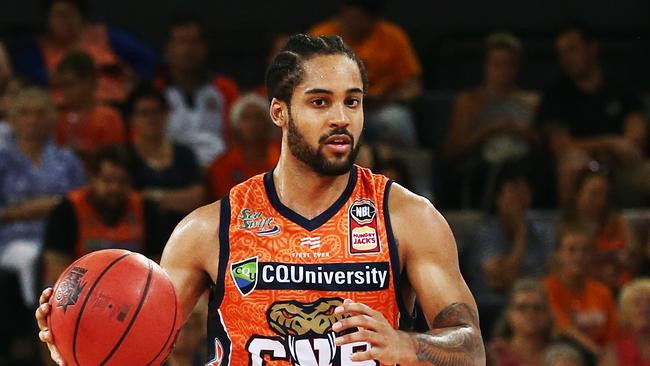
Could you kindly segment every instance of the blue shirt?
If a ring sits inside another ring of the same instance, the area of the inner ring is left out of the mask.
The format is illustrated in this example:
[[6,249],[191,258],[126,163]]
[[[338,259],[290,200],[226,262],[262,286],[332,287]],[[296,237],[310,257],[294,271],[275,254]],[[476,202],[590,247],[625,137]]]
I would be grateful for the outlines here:
[[[43,150],[40,165],[35,165],[19,148],[12,140],[5,146],[0,149],[0,211],[9,206],[15,205],[39,197],[55,195],[63,195],[71,190],[83,185],[85,180],[82,164],[71,151],[57,147],[52,143],[48,143]],[[17,239],[41,240],[46,218],[15,221],[0,224],[0,253],[7,243]]]
[[[491,217],[486,219],[477,232],[475,244],[468,250],[467,269],[468,282],[478,305],[501,305],[505,303],[506,294],[492,289],[487,285],[484,269],[485,264],[497,257],[508,255],[513,245],[498,217]],[[545,275],[545,266],[552,254],[554,236],[552,228],[547,224],[527,218],[528,229],[527,242],[518,277],[533,277],[540,278]]]

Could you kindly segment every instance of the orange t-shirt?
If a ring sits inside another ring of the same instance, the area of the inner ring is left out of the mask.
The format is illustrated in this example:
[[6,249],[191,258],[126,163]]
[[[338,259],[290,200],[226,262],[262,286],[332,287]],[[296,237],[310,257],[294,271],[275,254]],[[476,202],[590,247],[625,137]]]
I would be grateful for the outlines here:
[[62,111],[59,115],[56,131],[56,140],[59,145],[68,147],[84,155],[92,152],[101,147],[116,143],[120,143],[125,141],[125,132],[123,122],[121,116],[114,108],[102,105],[98,105],[88,113],[82,114],[74,112]]
[[616,306],[610,291],[606,286],[594,280],[587,279],[585,287],[579,292],[572,291],[565,286],[556,275],[549,275],[544,280],[544,286],[547,290],[556,325],[559,329],[566,329],[573,327],[581,331],[599,345],[604,346],[615,338],[617,331]]
[[[399,86],[403,83],[421,75],[421,66],[406,34],[399,26],[384,20],[378,20],[371,35],[364,41],[356,43],[350,42],[344,38],[346,42],[364,63],[370,83],[368,92],[369,96],[379,96]],[[341,35],[342,32],[337,19],[332,19],[316,25],[308,32],[313,35]]]
[[[100,100],[110,102],[116,102],[123,101],[126,97],[125,79],[127,73],[123,72],[126,66],[115,53],[111,46],[107,28],[102,24],[91,24],[85,26],[78,44],[77,49],[86,53],[92,58],[96,65],[99,72],[97,91],[97,96]],[[61,47],[47,38],[42,36],[38,41],[47,70],[49,75],[53,75],[62,59],[66,56],[70,49]],[[114,75],[103,71],[112,69],[120,72]]]
[[232,189],[221,202],[219,237],[219,273],[211,292],[208,318],[209,360],[206,365],[275,365],[280,366],[303,365],[380,365],[376,361],[359,363],[350,361],[351,352],[366,350],[370,346],[363,341],[337,347],[334,340],[337,335],[331,326],[343,317],[333,311],[346,298],[361,302],[382,313],[392,327],[397,328],[400,314],[406,314],[404,305],[398,295],[400,270],[396,244],[392,234],[386,205],[390,183],[387,178],[355,166],[351,172],[347,187],[336,202],[328,209],[314,219],[307,219],[282,204],[276,191],[271,173],[256,176]]
[[257,165],[253,165],[244,158],[243,152],[241,147],[237,145],[233,146],[220,157],[213,162],[209,169],[209,175],[213,196],[216,198],[222,198],[231,188],[247,179],[259,174],[269,171],[277,164],[280,153],[280,148],[276,144],[270,143],[267,150],[267,157],[265,161]]
[[133,192],[129,195],[127,208],[123,216],[115,226],[109,226],[101,219],[96,211],[88,202],[89,188],[82,188],[69,193],[68,197],[75,211],[78,223],[78,240],[75,247],[75,254],[80,257],[91,252],[104,249],[117,248],[125,249],[145,254],[145,225],[143,204],[140,196],[137,192]]

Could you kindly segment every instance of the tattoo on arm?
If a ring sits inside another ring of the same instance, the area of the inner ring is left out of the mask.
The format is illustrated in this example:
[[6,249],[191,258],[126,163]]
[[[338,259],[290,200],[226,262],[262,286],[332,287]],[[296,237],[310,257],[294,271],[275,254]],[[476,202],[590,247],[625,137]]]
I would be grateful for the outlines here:
[[429,363],[436,366],[469,365],[485,365],[485,351],[480,333],[478,317],[474,310],[464,303],[453,303],[444,309],[436,316],[431,325],[431,332],[413,335],[416,346],[416,354],[419,361]]

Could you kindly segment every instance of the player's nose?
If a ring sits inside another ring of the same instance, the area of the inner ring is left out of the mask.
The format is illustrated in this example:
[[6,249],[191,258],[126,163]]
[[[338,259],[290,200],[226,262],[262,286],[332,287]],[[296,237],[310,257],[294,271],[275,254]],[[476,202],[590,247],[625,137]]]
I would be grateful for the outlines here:
[[329,127],[341,127],[346,128],[350,123],[350,118],[348,109],[342,102],[341,104],[337,104],[332,108],[330,110]]

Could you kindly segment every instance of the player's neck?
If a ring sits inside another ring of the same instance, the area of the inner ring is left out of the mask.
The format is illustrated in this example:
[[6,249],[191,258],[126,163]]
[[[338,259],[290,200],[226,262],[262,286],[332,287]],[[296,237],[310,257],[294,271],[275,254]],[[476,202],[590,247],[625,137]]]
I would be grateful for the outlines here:
[[282,156],[273,174],[273,179],[276,191],[281,202],[295,212],[308,219],[312,219],[326,210],[341,196],[347,185],[349,178],[349,173],[338,176],[324,176],[313,171],[310,167],[294,158]]

